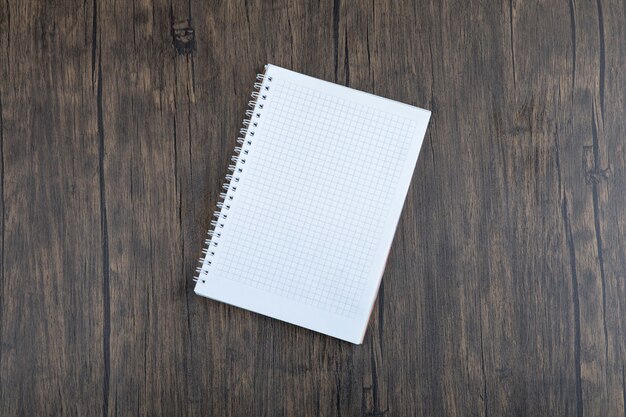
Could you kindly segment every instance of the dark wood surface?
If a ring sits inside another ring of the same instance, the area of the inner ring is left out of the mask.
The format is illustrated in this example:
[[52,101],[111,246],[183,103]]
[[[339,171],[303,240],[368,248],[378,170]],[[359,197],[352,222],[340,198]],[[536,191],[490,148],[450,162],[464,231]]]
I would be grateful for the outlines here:
[[[621,0],[465,1],[208,1],[0,0],[0,157],[1,192],[0,349],[0,416],[175,416],[626,416],[626,3]],[[359,347],[193,295],[192,276],[256,74],[268,62],[434,111],[395,239],[364,344]]]

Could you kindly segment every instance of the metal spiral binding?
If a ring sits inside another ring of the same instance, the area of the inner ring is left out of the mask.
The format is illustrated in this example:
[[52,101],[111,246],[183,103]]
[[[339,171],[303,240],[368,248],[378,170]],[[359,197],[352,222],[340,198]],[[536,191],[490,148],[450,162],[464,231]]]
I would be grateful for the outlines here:
[[227,220],[229,211],[237,190],[237,186],[243,173],[247,157],[254,139],[255,129],[259,124],[262,110],[270,88],[272,77],[267,77],[267,81],[264,86],[266,78],[264,74],[257,74],[254,90],[251,94],[252,99],[248,102],[243,123],[244,127],[240,129],[234,154],[231,158],[232,163],[228,167],[228,173],[225,177],[225,182],[222,186],[224,192],[220,193],[220,199],[217,204],[217,208],[212,215],[211,228],[208,232],[208,237],[202,250],[203,257],[199,259],[199,265],[196,269],[196,276],[192,279],[196,282],[200,281],[204,283],[206,279],[200,277],[208,272],[208,268],[211,264],[211,259],[215,254]]

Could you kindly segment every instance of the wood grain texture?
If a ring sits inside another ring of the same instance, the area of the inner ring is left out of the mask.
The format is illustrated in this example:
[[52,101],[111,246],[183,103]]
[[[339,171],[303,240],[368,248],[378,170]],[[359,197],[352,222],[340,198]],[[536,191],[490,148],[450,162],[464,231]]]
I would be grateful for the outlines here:
[[[0,415],[180,416],[626,416],[626,3],[620,0],[444,1],[218,1],[0,0]],[[193,295],[191,278],[228,163],[255,75],[267,62],[434,111],[363,346],[356,346]]]

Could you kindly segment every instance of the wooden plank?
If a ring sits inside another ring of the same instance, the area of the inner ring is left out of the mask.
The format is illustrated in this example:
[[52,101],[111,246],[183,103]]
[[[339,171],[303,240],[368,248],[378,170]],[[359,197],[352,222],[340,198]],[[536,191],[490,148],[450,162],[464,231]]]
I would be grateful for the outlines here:
[[623,210],[615,210],[624,200],[613,186],[623,185],[623,175],[612,173],[621,171],[624,163],[623,144],[624,119],[612,111],[623,105],[624,89],[610,90],[624,81],[623,72],[613,70],[624,66],[624,26],[622,18],[613,14],[624,8],[612,2],[599,2],[593,3],[573,3],[569,11],[576,29],[571,35],[576,59],[572,66],[572,94],[563,98],[571,101],[571,143],[560,152],[572,164],[564,164],[565,196],[569,205],[564,211],[567,218],[570,233],[569,248],[571,255],[572,273],[576,275],[577,289],[576,293],[579,312],[579,361],[580,395],[579,414],[617,415],[617,409],[626,410],[624,392],[624,331],[623,308],[625,298],[624,279]]
[[173,47],[171,5],[146,2],[122,4],[99,2],[97,6],[96,57],[101,148],[104,155],[104,166],[101,172],[107,253],[105,261],[107,265],[105,299],[109,305],[105,327],[105,370],[109,376],[105,383],[104,415],[130,415],[143,412],[158,415],[184,415],[187,409],[187,372],[192,365],[186,357],[187,327],[185,288],[181,255],[182,247],[180,200],[178,193],[177,138],[174,101],[176,51]]
[[69,2],[56,6],[26,2],[3,2],[0,8],[0,72],[0,138],[2,153],[2,267],[0,301],[0,415],[102,415],[103,360],[102,347],[103,310],[102,297],[102,255],[97,167],[99,163],[95,91],[91,76],[91,50],[85,39],[91,32],[91,8],[81,2]]

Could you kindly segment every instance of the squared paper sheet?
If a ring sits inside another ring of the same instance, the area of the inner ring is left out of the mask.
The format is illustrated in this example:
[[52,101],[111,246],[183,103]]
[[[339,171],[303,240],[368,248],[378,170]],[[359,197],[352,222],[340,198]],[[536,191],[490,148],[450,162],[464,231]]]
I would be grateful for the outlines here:
[[197,294],[250,310],[355,343],[362,342],[396,228],[430,115],[428,111],[316,79],[268,64],[256,106],[246,138],[225,203],[213,237],[195,289]]

